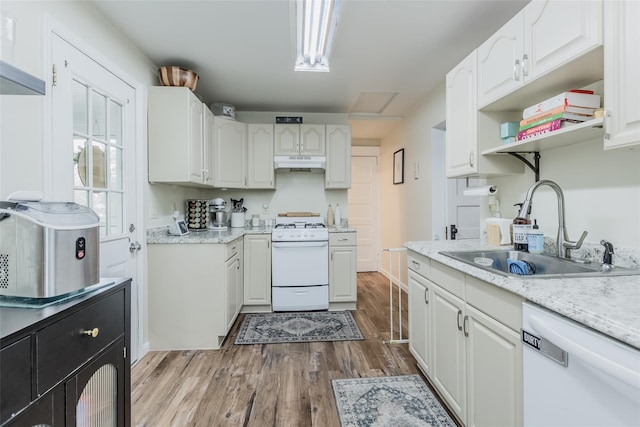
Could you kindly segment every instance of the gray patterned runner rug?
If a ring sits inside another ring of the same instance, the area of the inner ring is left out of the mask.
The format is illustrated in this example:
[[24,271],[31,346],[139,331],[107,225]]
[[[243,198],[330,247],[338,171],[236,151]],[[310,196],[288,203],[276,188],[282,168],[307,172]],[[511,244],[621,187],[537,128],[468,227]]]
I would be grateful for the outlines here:
[[335,312],[298,312],[251,314],[246,314],[236,337],[235,344],[256,344],[328,341],[362,340],[364,338],[350,311],[337,311]]
[[400,427],[456,427],[456,424],[427,386],[419,375],[405,375],[403,376],[342,379],[331,380],[340,421],[342,427],[367,427],[371,426]]

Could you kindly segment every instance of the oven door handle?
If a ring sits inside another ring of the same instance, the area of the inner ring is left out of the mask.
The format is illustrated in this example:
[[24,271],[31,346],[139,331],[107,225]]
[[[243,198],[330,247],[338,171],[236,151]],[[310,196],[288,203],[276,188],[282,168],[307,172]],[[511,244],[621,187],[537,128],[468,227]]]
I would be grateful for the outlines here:
[[316,247],[328,247],[328,241],[298,241],[296,242],[272,242],[272,248],[295,248]]

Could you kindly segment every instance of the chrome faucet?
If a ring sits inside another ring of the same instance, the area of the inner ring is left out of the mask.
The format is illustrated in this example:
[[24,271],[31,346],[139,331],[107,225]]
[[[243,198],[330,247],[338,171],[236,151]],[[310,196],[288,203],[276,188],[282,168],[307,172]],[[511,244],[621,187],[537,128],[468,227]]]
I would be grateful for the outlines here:
[[545,185],[550,187],[556,192],[558,203],[558,229],[556,241],[556,256],[563,258],[571,258],[570,249],[579,249],[587,235],[586,231],[583,232],[579,240],[576,242],[569,240],[565,222],[565,217],[564,196],[561,188],[555,182],[548,180],[541,180],[533,184],[529,189],[521,208],[522,215],[528,215],[531,209],[533,196],[538,187]]

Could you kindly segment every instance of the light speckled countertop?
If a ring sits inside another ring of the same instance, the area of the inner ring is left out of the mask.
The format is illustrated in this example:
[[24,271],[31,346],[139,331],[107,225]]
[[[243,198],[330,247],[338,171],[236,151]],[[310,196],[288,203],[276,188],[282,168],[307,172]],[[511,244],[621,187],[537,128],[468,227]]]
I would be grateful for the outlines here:
[[[147,244],[222,244],[229,243],[247,234],[271,234],[274,228],[266,227],[228,228],[224,230],[210,230],[199,232],[191,232],[184,236],[176,236],[168,234],[168,226],[147,229]],[[357,232],[355,228],[345,227],[329,227],[329,233]]]
[[[511,247],[503,247],[491,246],[478,240],[459,240],[455,241],[420,241],[406,242],[404,247],[477,278],[519,295],[531,301],[635,347],[640,349],[640,275],[630,276],[575,278],[552,278],[544,279],[509,277],[501,276],[456,260],[439,253],[441,251],[491,249],[511,249]],[[631,267],[638,266],[638,256],[635,250],[616,249],[614,264]],[[602,251],[595,247],[582,250],[578,256],[595,260],[600,259]]]

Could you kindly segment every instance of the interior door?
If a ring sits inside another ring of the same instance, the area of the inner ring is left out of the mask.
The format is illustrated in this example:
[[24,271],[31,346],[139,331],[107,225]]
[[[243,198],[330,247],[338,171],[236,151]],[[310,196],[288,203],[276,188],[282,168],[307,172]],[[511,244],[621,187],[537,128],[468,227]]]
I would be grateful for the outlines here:
[[466,187],[480,185],[480,180],[477,178],[461,178],[457,179],[447,179],[447,186],[448,189],[447,194],[447,240],[476,239],[480,238],[480,196],[464,196],[463,192]]
[[51,91],[53,133],[51,154],[52,178],[47,192],[53,200],[72,201],[92,208],[100,217],[100,277],[132,277],[131,335],[131,361],[136,361],[139,347],[137,253],[140,249],[141,233],[136,224],[136,212],[142,212],[142,206],[137,196],[135,136],[136,115],[135,110],[136,96],[135,89],[58,35],[52,34],[52,67],[55,71],[55,82]]
[[[348,222],[350,227],[357,228],[357,272],[378,271],[378,237],[377,233],[379,204],[378,199],[378,157],[374,155],[362,155],[352,154],[351,163],[351,186],[348,192]],[[359,147],[353,147],[354,152]]]

